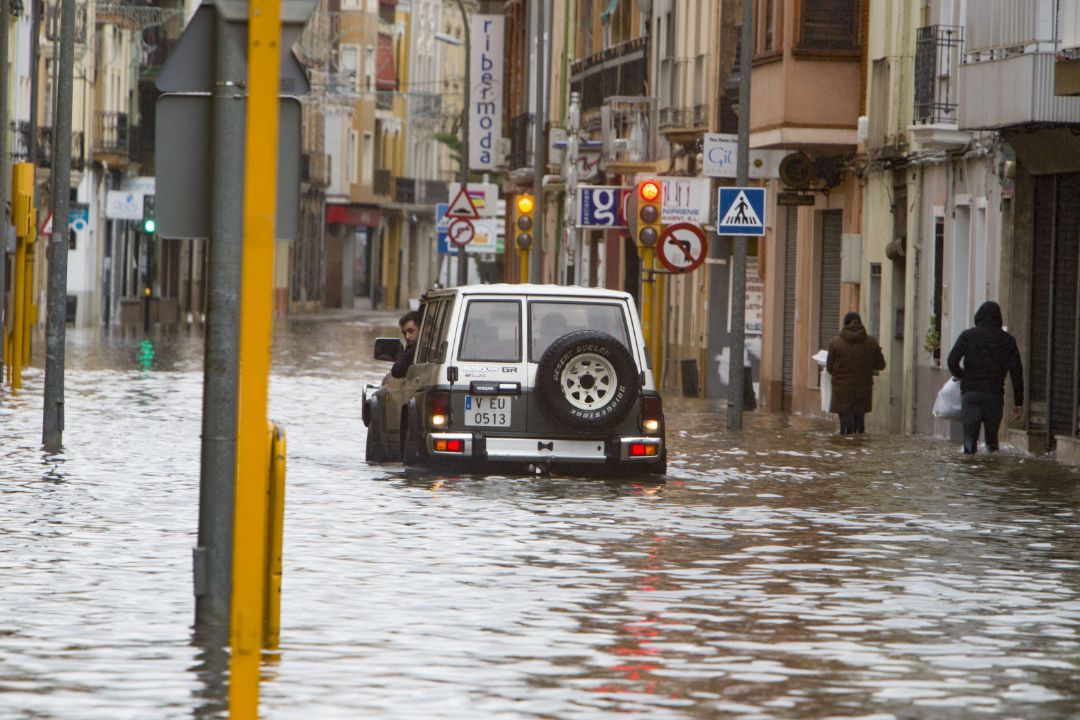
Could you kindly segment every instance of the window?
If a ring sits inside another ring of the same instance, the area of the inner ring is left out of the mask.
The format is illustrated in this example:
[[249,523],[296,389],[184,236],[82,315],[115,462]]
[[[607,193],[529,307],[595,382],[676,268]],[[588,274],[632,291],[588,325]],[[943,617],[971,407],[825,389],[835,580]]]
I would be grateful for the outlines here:
[[555,340],[570,332],[581,330],[594,330],[603,332],[615,338],[627,348],[631,347],[628,338],[622,306],[617,304],[604,304],[573,302],[543,301],[534,301],[529,304],[529,317],[530,339],[529,362],[538,362],[541,356]]
[[363,137],[363,154],[361,167],[362,177],[363,184],[370,184],[372,181],[374,158],[374,145],[373,134],[369,131],[365,131]]
[[352,45],[342,45],[340,49],[340,70],[351,84],[359,88],[359,47]]
[[853,51],[858,49],[860,45],[861,0],[802,0],[799,48],[809,50],[836,51]]
[[372,45],[365,48],[365,62],[364,67],[363,92],[371,92],[374,86],[375,80],[375,49]]
[[468,306],[462,336],[458,358],[463,361],[519,362],[521,357],[520,306],[517,301],[472,300]]
[[780,49],[780,41],[782,33],[782,27],[780,21],[780,0],[756,0],[754,38],[754,54],[765,54],[774,52]]
[[416,356],[415,363],[441,362],[443,358],[448,317],[451,304],[451,300],[447,299],[427,304],[424,311],[423,323]]
[[341,10],[361,10],[361,0],[341,0]]
[[354,184],[358,182],[357,164],[358,164],[358,133],[354,130],[349,130],[348,149],[347,157],[348,163],[348,180],[350,184]]

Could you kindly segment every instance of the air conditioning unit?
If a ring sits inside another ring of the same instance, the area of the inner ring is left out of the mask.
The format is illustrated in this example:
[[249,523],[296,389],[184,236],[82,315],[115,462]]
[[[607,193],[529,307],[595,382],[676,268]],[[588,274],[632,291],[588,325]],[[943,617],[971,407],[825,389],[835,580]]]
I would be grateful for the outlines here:
[[1060,4],[1059,15],[1059,50],[1064,54],[1075,57],[1080,55],[1080,3],[1074,2],[1065,2]]

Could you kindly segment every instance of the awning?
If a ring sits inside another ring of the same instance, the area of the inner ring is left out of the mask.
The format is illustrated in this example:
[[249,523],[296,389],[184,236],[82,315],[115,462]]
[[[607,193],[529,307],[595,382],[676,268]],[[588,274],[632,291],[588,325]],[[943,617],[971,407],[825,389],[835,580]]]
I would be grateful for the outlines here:
[[376,88],[382,91],[398,89],[393,44],[393,38],[387,34],[380,33],[378,36],[377,57]]
[[327,225],[338,223],[351,226],[357,226],[378,227],[380,220],[380,214],[379,209],[354,205],[339,205],[334,204],[326,206],[326,219]]
[[609,23],[619,4],[619,0],[608,0],[607,5],[601,16],[601,22],[605,24]]

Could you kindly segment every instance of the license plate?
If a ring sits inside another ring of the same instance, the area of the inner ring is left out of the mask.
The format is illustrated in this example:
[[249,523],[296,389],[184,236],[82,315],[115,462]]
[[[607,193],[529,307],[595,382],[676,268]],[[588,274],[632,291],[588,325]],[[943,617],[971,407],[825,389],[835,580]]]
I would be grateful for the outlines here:
[[511,396],[476,396],[466,395],[465,400],[465,425],[470,426],[499,427],[509,427],[511,423]]

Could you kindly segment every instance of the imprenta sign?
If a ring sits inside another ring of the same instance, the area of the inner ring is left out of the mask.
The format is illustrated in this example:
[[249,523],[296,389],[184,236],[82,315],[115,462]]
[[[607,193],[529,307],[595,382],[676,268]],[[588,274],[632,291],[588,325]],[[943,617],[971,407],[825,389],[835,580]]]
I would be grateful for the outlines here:
[[470,168],[480,170],[491,170],[497,166],[497,150],[502,134],[502,117],[504,24],[502,15],[473,15],[471,30],[471,77],[469,122],[470,126],[469,161]]

